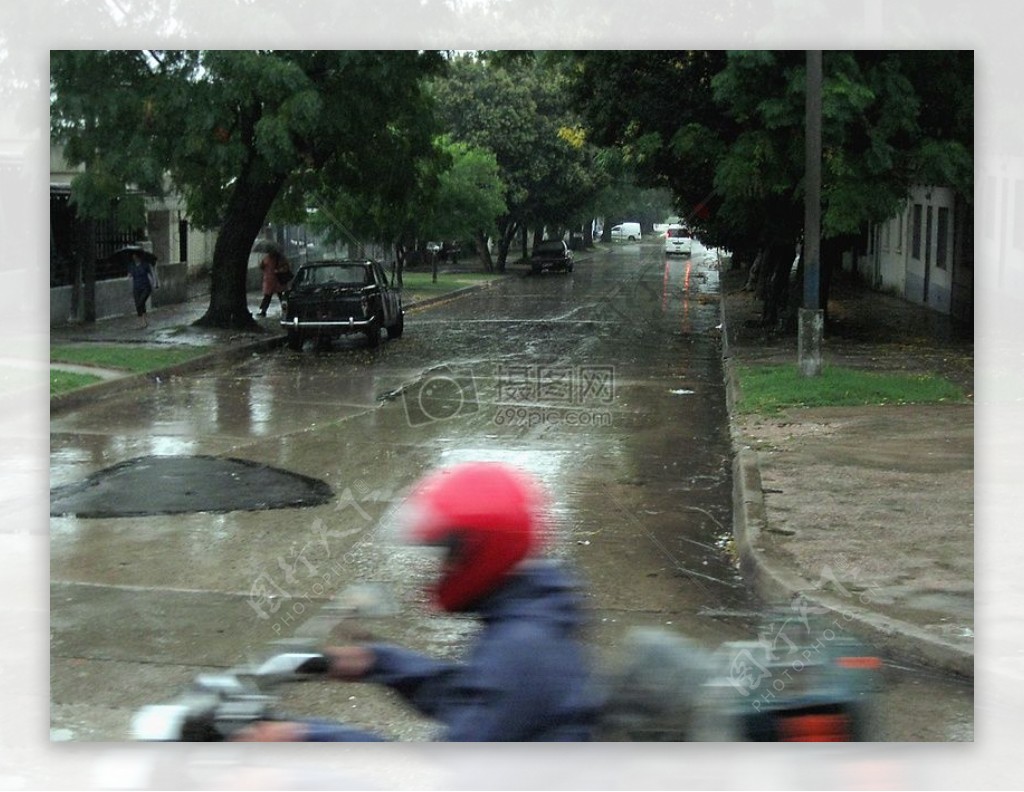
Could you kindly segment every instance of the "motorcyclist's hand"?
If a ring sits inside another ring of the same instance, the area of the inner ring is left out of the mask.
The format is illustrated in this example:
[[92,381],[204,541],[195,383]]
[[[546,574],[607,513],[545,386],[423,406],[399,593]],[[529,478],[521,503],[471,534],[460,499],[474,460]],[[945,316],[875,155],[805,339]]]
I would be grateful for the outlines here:
[[330,667],[328,671],[328,676],[345,680],[355,680],[363,677],[369,672],[375,661],[375,656],[373,650],[364,646],[354,645],[350,646],[329,647],[325,653],[330,660]]
[[305,740],[305,727],[300,723],[285,721],[259,721],[240,730],[232,737],[232,741],[277,742],[298,742]]

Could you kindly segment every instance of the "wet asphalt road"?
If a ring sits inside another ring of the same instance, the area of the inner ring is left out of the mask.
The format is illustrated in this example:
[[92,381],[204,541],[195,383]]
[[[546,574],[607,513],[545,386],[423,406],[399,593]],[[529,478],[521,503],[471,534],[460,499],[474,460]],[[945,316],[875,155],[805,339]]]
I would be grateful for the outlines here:
[[[616,650],[626,627],[667,625],[705,644],[752,637],[752,602],[728,553],[731,524],[730,446],[721,361],[717,271],[700,256],[666,261],[658,245],[636,245],[581,261],[572,275],[516,276],[486,290],[408,315],[404,337],[369,351],[360,336],[340,340],[331,349],[276,350],[224,369],[179,378],[58,416],[51,424],[51,488],[74,484],[105,468],[148,456],[223,456],[324,481],[336,495],[329,503],[302,508],[100,518],[51,517],[51,688],[54,738],[79,740],[122,739],[131,710],[164,698],[201,670],[228,667],[259,653],[268,641],[299,634],[324,635],[313,615],[348,584],[369,580],[383,583],[401,605],[398,614],[375,621],[345,622],[333,632],[335,640],[372,633],[442,655],[459,652],[472,628],[466,620],[428,615],[419,592],[427,561],[392,542],[392,511],[406,487],[434,466],[475,458],[508,460],[535,472],[549,487],[556,517],[550,553],[574,563],[587,589],[593,613],[592,640],[600,655]],[[971,689],[925,673],[889,667],[889,690],[882,698],[882,738],[894,740],[972,739]],[[402,738],[421,739],[428,731],[387,695],[358,685],[299,690],[289,703],[300,713],[346,718]],[[147,500],[147,484],[136,485],[124,498]]]

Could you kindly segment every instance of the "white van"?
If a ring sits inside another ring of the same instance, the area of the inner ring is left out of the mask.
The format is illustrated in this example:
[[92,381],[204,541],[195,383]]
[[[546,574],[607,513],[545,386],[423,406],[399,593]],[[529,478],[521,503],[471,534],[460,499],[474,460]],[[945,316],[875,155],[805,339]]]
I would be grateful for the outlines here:
[[613,226],[610,233],[612,241],[627,241],[632,242],[641,240],[641,228],[639,222],[625,222],[620,224]]

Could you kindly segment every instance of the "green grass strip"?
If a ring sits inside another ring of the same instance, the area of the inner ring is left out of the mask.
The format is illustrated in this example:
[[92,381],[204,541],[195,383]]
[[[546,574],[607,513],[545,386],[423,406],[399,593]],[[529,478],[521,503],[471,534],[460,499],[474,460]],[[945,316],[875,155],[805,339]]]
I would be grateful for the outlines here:
[[101,380],[101,378],[93,375],[83,374],[50,369],[50,396],[59,395],[92,384]]
[[190,360],[210,351],[209,346],[181,347],[151,347],[136,345],[109,345],[86,344],[82,345],[54,345],[50,347],[50,361],[124,370],[139,373],[174,365]]
[[431,272],[404,272],[403,277],[403,290],[406,294],[433,295],[446,293],[470,286],[485,283],[501,276],[496,274],[486,273],[473,273],[439,274],[437,283],[432,282]]
[[967,400],[960,387],[936,375],[918,375],[872,372],[838,367],[825,367],[818,377],[803,377],[796,364],[790,366],[737,366],[740,394],[737,409],[743,413],[770,413],[789,407],[818,407],[896,404],[963,403]]

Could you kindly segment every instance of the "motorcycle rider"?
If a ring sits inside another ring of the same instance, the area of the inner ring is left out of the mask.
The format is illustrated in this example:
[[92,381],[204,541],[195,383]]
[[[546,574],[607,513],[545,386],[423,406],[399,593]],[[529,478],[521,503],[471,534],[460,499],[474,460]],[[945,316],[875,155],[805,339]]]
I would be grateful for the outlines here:
[[[414,490],[407,502],[407,541],[443,549],[442,569],[432,588],[433,600],[442,611],[476,614],[483,627],[463,662],[441,661],[397,646],[376,643],[327,649],[330,676],[343,680],[375,682],[389,686],[424,714],[444,724],[442,739],[449,741],[578,741],[592,738],[600,709],[584,647],[578,636],[583,620],[582,599],[571,577],[558,564],[537,558],[545,537],[547,516],[544,500],[536,481],[517,470],[501,463],[466,463],[428,475]],[[267,722],[251,726],[235,739],[254,741],[364,741],[384,738],[346,726],[319,721]]]

